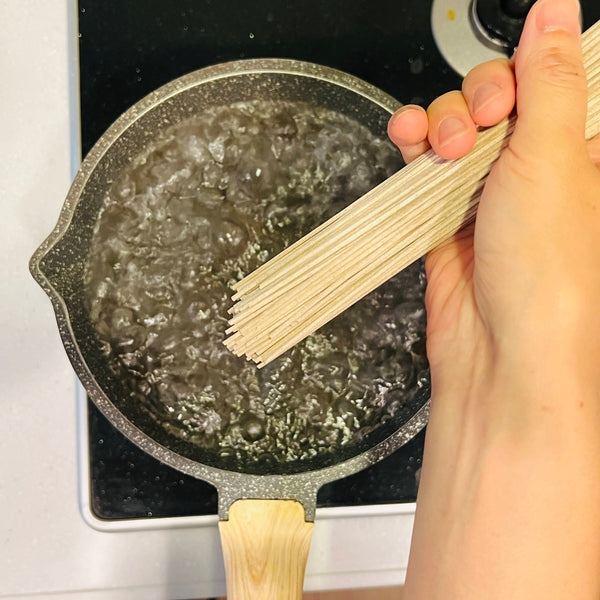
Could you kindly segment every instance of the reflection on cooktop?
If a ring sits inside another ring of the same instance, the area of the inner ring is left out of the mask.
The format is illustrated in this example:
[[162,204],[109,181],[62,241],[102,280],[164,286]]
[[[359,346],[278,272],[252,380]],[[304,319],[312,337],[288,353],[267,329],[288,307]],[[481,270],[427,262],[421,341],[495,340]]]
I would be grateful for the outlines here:
[[[105,419],[94,405],[89,401],[90,502],[93,513],[100,519],[120,519],[176,517],[217,514],[217,492],[213,486],[177,471],[160,463],[127,440]],[[320,490],[317,503],[319,507],[368,505],[398,502],[413,502],[416,498],[418,474],[421,465],[424,431],[389,457],[370,468],[347,478],[326,485]]]

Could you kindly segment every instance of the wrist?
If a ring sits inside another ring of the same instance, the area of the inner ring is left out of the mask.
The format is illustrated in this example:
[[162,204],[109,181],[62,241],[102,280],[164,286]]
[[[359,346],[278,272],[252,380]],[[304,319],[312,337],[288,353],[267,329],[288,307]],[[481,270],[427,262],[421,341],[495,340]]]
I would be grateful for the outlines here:
[[[477,363],[461,393],[435,385],[437,373],[432,373],[433,389],[431,417],[428,429],[407,584],[407,597],[433,599],[501,597],[588,598],[600,585],[599,577],[576,577],[574,573],[596,573],[600,558],[600,428],[599,399],[594,387],[582,379],[576,363],[556,359],[550,351],[545,361],[515,354]],[[413,591],[425,587],[423,596]]]

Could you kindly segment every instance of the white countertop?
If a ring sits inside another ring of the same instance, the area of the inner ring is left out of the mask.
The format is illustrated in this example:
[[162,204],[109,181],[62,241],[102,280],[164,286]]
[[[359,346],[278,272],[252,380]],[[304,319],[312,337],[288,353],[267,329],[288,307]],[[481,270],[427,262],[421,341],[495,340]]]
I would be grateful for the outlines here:
[[[163,529],[108,532],[95,530],[83,520],[78,504],[76,381],[60,340],[50,302],[28,272],[29,257],[54,226],[71,181],[73,148],[77,146],[76,129],[71,126],[77,105],[70,90],[75,90],[76,5],[70,0],[5,0],[0,3],[0,20],[3,24],[0,47],[0,242],[2,249],[0,301],[0,598],[105,599],[166,599],[207,597],[224,594],[224,575],[215,517],[203,520],[207,524]],[[403,581],[415,505],[400,505],[368,511],[318,510],[305,584],[307,590],[399,584]]]

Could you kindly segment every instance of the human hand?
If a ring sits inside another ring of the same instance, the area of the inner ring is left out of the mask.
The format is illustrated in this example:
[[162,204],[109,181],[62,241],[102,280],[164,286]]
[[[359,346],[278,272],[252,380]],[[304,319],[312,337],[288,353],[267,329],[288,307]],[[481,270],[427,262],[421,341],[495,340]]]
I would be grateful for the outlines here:
[[500,60],[479,66],[466,76],[462,90],[439,97],[426,112],[417,107],[403,107],[390,121],[389,134],[409,162],[431,146],[443,158],[453,159],[465,155],[475,142],[476,126],[494,125],[511,112],[516,101],[519,120],[509,146],[492,169],[481,199],[476,223],[427,256],[428,353],[432,380],[432,405],[406,590],[407,598],[589,598],[599,591],[600,533],[600,310],[600,138],[585,144],[586,86],[582,64],[577,7],[572,0],[540,0],[530,12],[514,63]]
[[[426,111],[415,105],[403,106],[390,120],[389,133],[408,163],[431,147],[443,158],[454,159],[466,155],[475,142],[477,126],[493,126],[510,114],[515,105],[516,91],[514,70],[521,74],[518,126],[509,148],[492,171],[481,200],[474,240],[472,228],[428,256],[428,303],[430,358],[454,354],[448,346],[457,342],[463,347],[465,340],[457,340],[456,331],[446,332],[445,322],[457,325],[458,315],[450,316],[446,303],[457,285],[466,284],[460,299],[472,292],[474,302],[467,308],[481,312],[479,316],[498,338],[521,324],[521,319],[530,318],[526,312],[527,304],[534,307],[539,321],[541,305],[560,301],[557,291],[571,283],[575,292],[585,291],[587,297],[599,271],[597,257],[591,251],[600,239],[586,210],[594,215],[597,204],[600,175],[594,164],[600,164],[600,135],[584,146],[586,88],[578,41],[574,39],[567,58],[572,64],[551,64],[561,58],[552,54],[553,46],[547,46],[548,55],[542,56],[541,40],[534,40],[530,30],[523,40],[514,62],[507,60],[492,61],[476,67],[465,78],[461,92],[451,92],[435,100]],[[577,273],[583,258],[587,258],[591,272]],[[565,308],[555,305],[547,314],[553,317]],[[549,244],[553,236],[561,237],[561,245]],[[579,21],[573,21],[573,31],[579,32]],[[537,301],[531,297],[541,283]],[[591,233],[591,240],[581,238]]]

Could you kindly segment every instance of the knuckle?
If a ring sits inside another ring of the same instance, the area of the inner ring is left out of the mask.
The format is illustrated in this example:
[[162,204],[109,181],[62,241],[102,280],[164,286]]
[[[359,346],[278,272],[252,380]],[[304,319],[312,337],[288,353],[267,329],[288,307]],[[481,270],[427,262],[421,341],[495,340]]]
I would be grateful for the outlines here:
[[554,85],[564,88],[585,88],[586,84],[585,79],[585,74],[581,60],[573,56],[564,49],[558,46],[552,46],[539,53],[532,65],[538,76]]
[[454,90],[454,91],[447,92],[440,96],[434,99],[429,106],[427,110],[428,116],[439,111],[440,112],[450,107],[454,107],[459,100],[462,99],[462,92]]
[[462,88],[463,92],[470,90],[481,83],[490,79],[494,80],[513,79],[513,70],[510,61],[504,58],[496,58],[474,66],[467,74],[463,80]]
[[466,77],[470,77],[477,78],[483,75],[487,76],[492,73],[497,75],[511,72],[510,61],[505,58],[496,58],[480,64],[476,66],[468,73]]
[[539,173],[539,165],[531,164],[532,155],[528,152],[522,152],[516,143],[509,143],[498,164],[499,178],[502,181],[510,180],[515,178],[524,184],[530,186],[534,189],[536,185],[537,173]]

